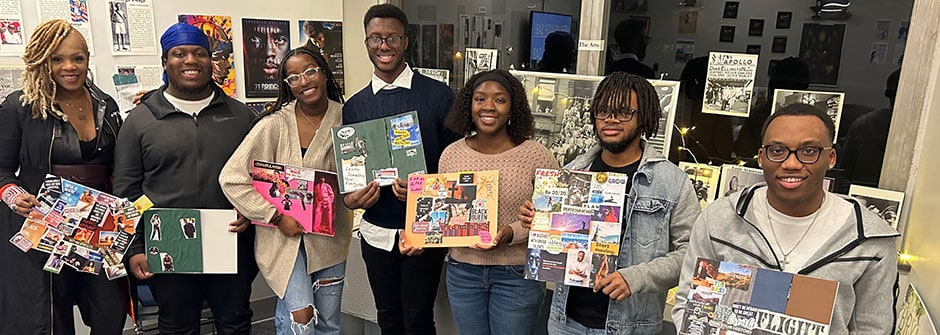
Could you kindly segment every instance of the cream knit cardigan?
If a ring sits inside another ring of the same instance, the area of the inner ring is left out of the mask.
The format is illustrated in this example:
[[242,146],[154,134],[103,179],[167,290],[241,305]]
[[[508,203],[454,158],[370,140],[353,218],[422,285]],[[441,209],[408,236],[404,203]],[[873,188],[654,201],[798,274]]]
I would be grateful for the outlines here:
[[[219,180],[223,192],[236,209],[252,221],[270,222],[277,210],[253,189],[249,171],[252,160],[260,160],[336,172],[331,129],[342,124],[342,104],[331,101],[319,129],[309,145],[305,156],[301,155],[297,122],[294,111],[295,100],[274,113],[263,118],[255,125],[222,169]],[[296,260],[301,237],[303,238],[307,260],[307,274],[341,263],[346,260],[351,237],[352,213],[342,202],[343,197],[338,195],[334,209],[334,237],[311,234],[290,238],[284,235],[275,227],[256,226],[255,257],[261,273],[270,287],[278,297],[284,297],[291,271]]]

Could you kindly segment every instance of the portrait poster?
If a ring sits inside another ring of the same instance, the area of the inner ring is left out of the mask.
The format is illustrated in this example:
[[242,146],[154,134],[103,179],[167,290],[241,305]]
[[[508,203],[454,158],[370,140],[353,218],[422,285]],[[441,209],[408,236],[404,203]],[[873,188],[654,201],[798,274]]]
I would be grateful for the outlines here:
[[777,89],[774,93],[774,102],[771,107],[771,114],[786,106],[797,103],[802,103],[811,105],[818,108],[826,113],[832,120],[834,124],[836,133],[838,133],[840,126],[841,115],[844,103],[845,93],[841,92],[808,91],[798,90],[787,90]]
[[107,4],[109,10],[111,46],[112,55],[160,55],[157,39],[158,35],[155,30],[152,4],[152,0],[109,0]]
[[421,67],[432,68],[437,68],[438,55],[437,50],[437,33],[438,25],[421,25],[421,63],[419,63]]
[[891,20],[876,20],[876,27],[874,38],[877,40],[881,40],[883,41],[888,39],[891,33],[890,32]]
[[333,75],[336,82],[340,89],[341,94],[345,94],[344,58],[343,43],[343,26],[341,21],[323,21],[301,20],[298,23],[300,28],[300,32],[297,46],[306,46],[311,49],[320,54],[328,64],[329,70]]
[[734,164],[725,164],[721,166],[720,186],[716,195],[716,199],[734,194],[746,188],[758,183],[764,182],[763,171],[760,169],[746,167]]
[[[85,39],[91,56],[95,56],[94,42],[90,20],[89,6],[88,5],[89,0],[36,0],[40,22],[56,19],[61,19],[70,22],[72,26],[80,32]],[[27,33],[22,37],[27,37]]]
[[792,20],[792,12],[788,11],[778,11],[776,16],[775,29],[790,29]]
[[701,163],[679,162],[678,167],[688,175],[697,199],[703,209],[711,202],[717,199],[719,184],[719,177],[721,173],[720,167],[714,166],[707,164]]
[[903,303],[898,313],[896,335],[936,335],[937,331],[934,326],[930,315],[919,292],[912,283],[908,285]]
[[678,32],[681,34],[695,34],[697,31],[697,22],[699,11],[684,11],[679,14]]
[[848,195],[857,199],[861,207],[866,208],[880,217],[897,231],[899,218],[902,214],[902,208],[905,194],[901,192],[882,189],[851,184]]
[[485,49],[467,48],[465,58],[465,78],[468,79],[477,73],[492,70],[497,68],[497,62],[498,50],[492,49]]
[[805,333],[828,334],[840,282],[728,262],[698,258],[691,279],[682,320],[675,320],[680,334],[698,335],[715,334],[734,334],[751,335],[788,333],[790,329],[801,329]]
[[398,178],[405,178],[414,173],[425,173],[427,169],[418,119],[416,110],[396,115],[332,128],[333,142],[340,193],[347,193],[364,188],[370,182],[374,180],[381,186],[389,186]]
[[736,19],[738,15],[739,5],[739,1],[726,1],[724,4],[723,19]]
[[450,75],[450,71],[446,69],[419,68],[415,67],[413,70],[423,75],[438,81],[446,85],[449,85]]
[[234,64],[232,25],[230,16],[214,15],[202,15],[182,14],[178,16],[178,21],[184,23],[200,28],[204,32],[208,38],[210,47],[212,70],[212,79],[228,96],[236,98],[236,85]]
[[478,244],[492,244],[497,234],[498,218],[499,171],[468,171],[466,172],[435,174],[415,174],[408,177],[408,193],[406,205],[405,228],[401,233],[406,245],[416,247],[466,247]]
[[22,9],[20,0],[5,0],[0,2],[0,55],[20,56],[23,52],[29,35],[24,35],[24,28],[22,16]]
[[[297,220],[304,232],[327,236],[335,236],[333,220],[336,209],[336,198],[339,193],[337,177],[335,173],[302,167],[255,160],[252,164],[250,171],[254,188],[265,200],[276,208],[279,213],[290,216]],[[271,227],[277,227],[266,222],[251,222],[254,224]]]
[[0,101],[5,100],[6,96],[14,91],[22,89],[22,82],[21,77],[24,70],[25,72],[25,66],[3,65],[5,66],[0,66]]
[[743,117],[748,117],[751,105],[751,100],[753,95],[754,83],[758,61],[758,55],[711,52],[709,58],[702,112],[707,113]]
[[246,98],[269,97],[277,97],[279,87],[278,68],[284,57],[290,49],[290,22],[283,20],[258,19],[242,18]]
[[[438,27],[438,39],[439,59],[437,68],[451,71],[454,70],[454,57],[455,53],[454,44],[454,24],[440,24]],[[449,81],[444,83],[449,86]]]
[[787,48],[788,36],[774,36],[772,42],[771,53],[787,53]]
[[535,214],[529,234],[526,279],[584,287],[592,287],[595,282],[616,271],[621,239],[621,227],[623,223],[626,186],[630,178],[626,174],[603,172],[588,172],[565,170],[537,169],[532,200],[535,207]]
[[166,273],[211,274],[234,274],[238,272],[238,243],[237,233],[229,231],[229,223],[237,220],[236,211],[215,209],[188,209],[152,208],[144,212],[141,218],[145,234],[145,253],[150,271],[157,274]]
[[749,21],[748,36],[763,36],[764,24],[764,19],[750,19]]
[[810,84],[837,86],[838,82],[846,24],[833,24],[829,25],[814,23],[804,23],[801,38],[799,56],[809,65],[810,73]]

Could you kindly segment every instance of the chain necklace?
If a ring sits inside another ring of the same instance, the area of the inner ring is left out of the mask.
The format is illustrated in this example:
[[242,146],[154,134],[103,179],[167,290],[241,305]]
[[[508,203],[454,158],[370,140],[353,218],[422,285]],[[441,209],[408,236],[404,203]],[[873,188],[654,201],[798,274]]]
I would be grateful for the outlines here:
[[[298,105],[297,112],[314,127],[314,131],[317,132],[319,128],[320,124],[320,123],[316,123],[301,110]],[[321,118],[321,122],[322,124],[322,116]]]
[[768,225],[770,226],[775,242],[780,250],[783,254],[783,259],[781,262],[781,270],[785,270],[789,262],[789,256],[798,246],[802,242],[814,225],[818,216],[826,202],[826,196],[824,195],[823,201],[818,210],[816,211],[810,224],[804,231],[797,241],[789,251],[785,251],[776,234],[773,223],[771,219],[771,209],[769,204],[769,200],[765,203],[767,214]]
[[473,141],[468,140],[468,145],[474,150],[481,153],[488,154],[499,154],[511,149],[514,143],[511,140],[507,139],[495,152],[491,153],[486,153],[480,150],[479,144],[479,140],[475,135],[472,139]]
[[[73,113],[77,114],[78,120],[83,121],[87,120],[87,114],[83,106],[76,106],[71,103],[63,101],[57,101],[61,104],[59,105],[61,111],[63,105],[68,107]],[[63,118],[64,121],[68,122],[68,115],[65,115]],[[64,114],[64,109],[63,112]]]

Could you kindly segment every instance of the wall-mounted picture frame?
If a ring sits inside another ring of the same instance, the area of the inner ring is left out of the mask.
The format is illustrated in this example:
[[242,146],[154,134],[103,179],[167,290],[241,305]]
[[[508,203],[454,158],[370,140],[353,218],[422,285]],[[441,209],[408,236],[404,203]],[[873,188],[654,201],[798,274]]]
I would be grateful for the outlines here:
[[750,19],[748,29],[748,36],[762,36],[763,34],[765,19]]
[[775,27],[778,29],[790,29],[792,18],[792,12],[788,11],[778,11],[777,14]]
[[774,36],[773,38],[771,50],[772,53],[786,53],[787,48],[788,36]]
[[734,42],[734,38],[736,27],[734,26],[726,26],[722,25],[720,29],[719,42],[723,42],[732,43]]
[[737,19],[739,6],[739,1],[726,1],[724,7],[723,15],[723,19]]

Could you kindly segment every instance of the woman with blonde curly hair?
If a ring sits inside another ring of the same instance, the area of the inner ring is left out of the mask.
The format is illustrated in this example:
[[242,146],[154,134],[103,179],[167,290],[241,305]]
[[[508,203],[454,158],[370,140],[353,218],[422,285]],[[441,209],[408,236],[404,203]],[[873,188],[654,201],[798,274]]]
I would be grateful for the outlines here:
[[[35,196],[47,174],[51,173],[102,191],[109,191],[115,139],[120,123],[117,106],[114,100],[87,80],[89,53],[84,37],[65,20],[52,20],[38,24],[29,40],[22,58],[27,66],[22,77],[23,88],[8,95],[0,107],[0,194],[6,206],[0,206],[0,236],[14,236],[32,209],[40,204]],[[102,274],[83,273],[65,266],[58,275],[43,271],[43,265],[50,255],[34,250],[24,253],[9,243],[0,243],[0,268],[8,270],[0,283],[0,319],[0,330],[17,334],[74,334],[73,306],[78,305],[84,322],[96,334],[118,334],[122,332],[128,299],[126,280],[109,280]]]

